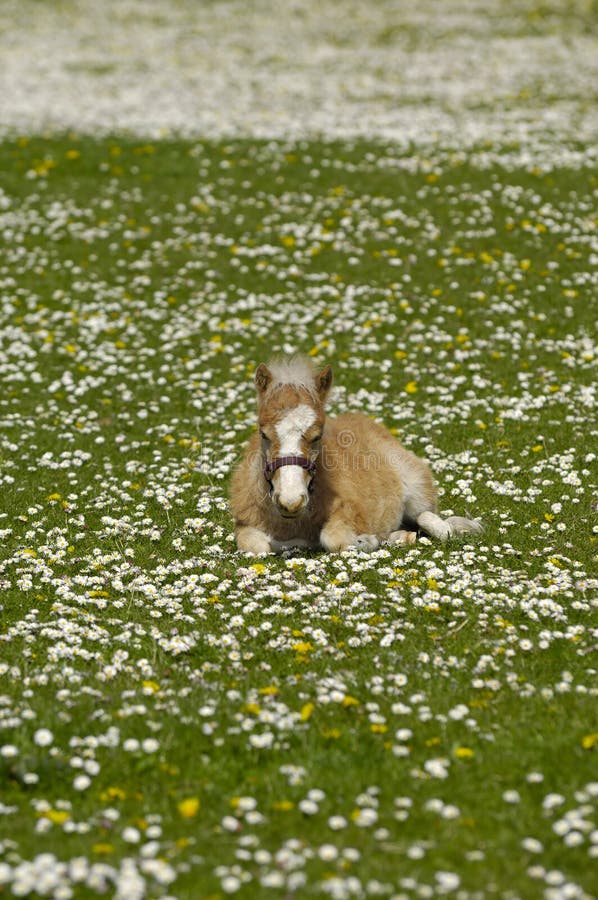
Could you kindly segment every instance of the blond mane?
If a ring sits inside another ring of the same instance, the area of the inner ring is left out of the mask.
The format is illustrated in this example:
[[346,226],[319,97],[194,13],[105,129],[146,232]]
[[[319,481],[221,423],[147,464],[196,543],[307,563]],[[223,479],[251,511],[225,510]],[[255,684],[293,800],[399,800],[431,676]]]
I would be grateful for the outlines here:
[[297,355],[289,358],[274,358],[267,364],[273,378],[268,393],[284,385],[291,385],[297,388],[305,390],[316,399],[317,393],[315,382],[315,369],[310,359],[304,356]]

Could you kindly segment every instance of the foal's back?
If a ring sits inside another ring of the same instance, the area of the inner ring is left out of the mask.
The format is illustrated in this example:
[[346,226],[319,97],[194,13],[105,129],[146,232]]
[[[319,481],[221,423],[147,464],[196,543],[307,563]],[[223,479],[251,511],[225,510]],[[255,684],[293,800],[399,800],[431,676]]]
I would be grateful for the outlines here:
[[361,413],[347,413],[327,420],[323,445],[322,466],[325,480],[338,503],[350,508],[357,533],[374,533],[380,539],[399,528],[405,517],[415,520],[423,509],[435,511],[437,499],[436,491],[431,473],[427,464],[402,446],[385,427]]

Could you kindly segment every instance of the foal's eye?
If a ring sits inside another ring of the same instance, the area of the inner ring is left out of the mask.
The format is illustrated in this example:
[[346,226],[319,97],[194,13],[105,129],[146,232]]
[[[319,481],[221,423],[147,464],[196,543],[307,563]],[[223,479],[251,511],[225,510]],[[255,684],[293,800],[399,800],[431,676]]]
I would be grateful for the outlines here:
[[320,443],[321,439],[321,435],[318,435],[318,436],[311,439],[310,443],[312,447],[316,446]]
[[263,441],[267,443],[269,443],[271,442],[267,435],[262,431],[260,431],[260,436]]

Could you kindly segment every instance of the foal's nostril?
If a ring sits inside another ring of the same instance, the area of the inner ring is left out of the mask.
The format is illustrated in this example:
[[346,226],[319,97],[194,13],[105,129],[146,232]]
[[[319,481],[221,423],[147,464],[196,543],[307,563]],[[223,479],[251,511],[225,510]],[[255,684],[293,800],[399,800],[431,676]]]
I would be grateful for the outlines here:
[[306,505],[306,498],[302,496],[293,501],[281,500],[280,495],[275,495],[274,499],[282,513],[288,515],[295,515],[301,511]]

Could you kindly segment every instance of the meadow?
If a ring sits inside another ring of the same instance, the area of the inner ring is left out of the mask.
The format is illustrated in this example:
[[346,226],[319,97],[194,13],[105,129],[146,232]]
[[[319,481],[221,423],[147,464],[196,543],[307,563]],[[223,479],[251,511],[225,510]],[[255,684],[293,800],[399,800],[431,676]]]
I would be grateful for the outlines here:
[[[598,58],[595,0],[292,0],[210,0],[0,0],[0,897],[195,900],[325,899],[587,900],[598,895],[598,731],[596,322]],[[421,536],[415,546],[257,557],[236,552],[228,503],[230,476],[255,423],[254,369],[273,355],[299,352],[335,370],[330,413],[364,410],[430,462],[441,490],[441,512],[482,519],[483,535],[443,545]]]
[[[0,578],[0,893],[17,896],[213,898],[231,896],[591,898],[598,847],[596,756],[596,403],[594,170],[592,150],[572,144],[557,165],[547,155],[530,165],[517,147],[417,152],[382,141],[147,140],[65,136],[7,138],[0,144],[2,252]],[[236,553],[227,503],[228,478],[255,421],[254,368],[273,353],[296,350],[334,367],[336,386],[329,411],[365,410],[431,463],[441,489],[442,512],[481,517],[487,530],[476,541],[441,545],[422,537],[414,547],[254,558]]]

